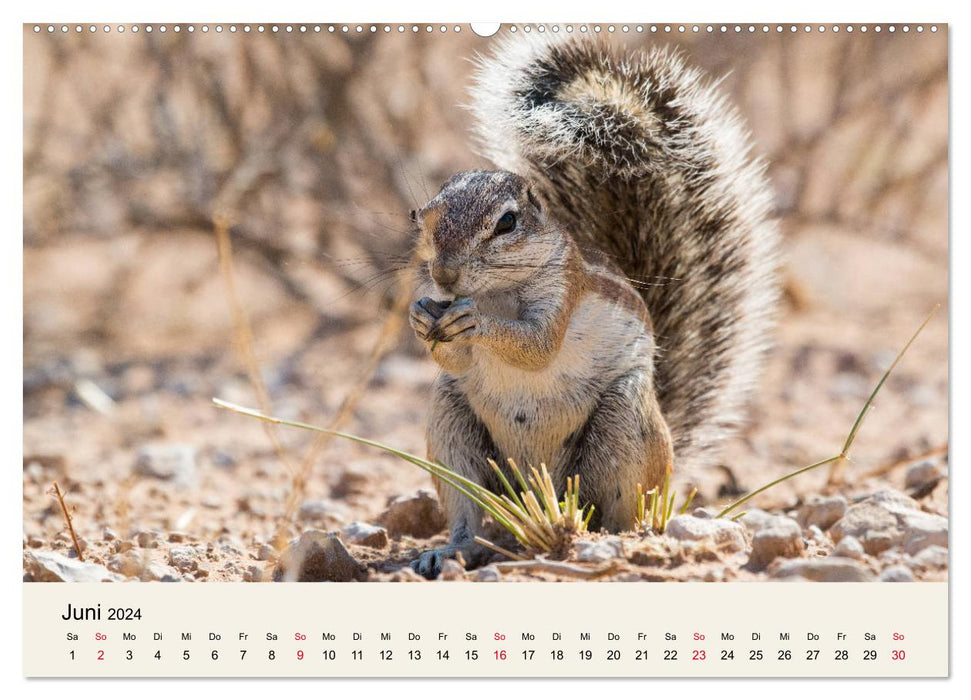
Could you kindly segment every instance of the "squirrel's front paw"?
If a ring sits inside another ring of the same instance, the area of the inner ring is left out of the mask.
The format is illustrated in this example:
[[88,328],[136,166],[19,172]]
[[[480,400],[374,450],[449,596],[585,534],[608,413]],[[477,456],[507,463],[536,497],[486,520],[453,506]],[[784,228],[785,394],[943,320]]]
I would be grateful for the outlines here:
[[449,306],[451,302],[438,302],[428,297],[424,297],[413,303],[410,308],[409,322],[419,339],[426,341],[435,340],[433,332],[439,319]]
[[480,317],[474,301],[470,298],[462,298],[454,301],[445,308],[433,327],[428,338],[442,342],[451,342],[455,340],[471,338],[481,326]]

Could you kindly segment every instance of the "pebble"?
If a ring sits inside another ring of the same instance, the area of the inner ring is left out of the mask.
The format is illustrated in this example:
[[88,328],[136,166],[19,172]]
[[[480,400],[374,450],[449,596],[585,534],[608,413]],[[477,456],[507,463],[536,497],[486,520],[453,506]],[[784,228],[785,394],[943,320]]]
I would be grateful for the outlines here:
[[948,523],[946,518],[921,511],[916,501],[896,491],[886,490],[876,493],[849,507],[844,515],[831,529],[830,534],[836,542],[847,536],[853,536],[860,540],[867,554],[875,555],[892,547],[902,547],[908,554],[914,554],[931,545],[948,546]]
[[894,565],[884,570],[879,577],[879,580],[883,582],[912,582],[914,579],[913,572],[907,566],[901,565]]
[[275,559],[277,555],[276,549],[272,546],[268,544],[261,544],[257,553],[257,559],[261,561],[270,561]]
[[142,571],[142,580],[165,582],[180,582],[182,579],[178,571],[171,567],[159,562],[150,562]]
[[757,570],[763,569],[777,558],[793,558],[801,556],[805,551],[801,529],[798,523],[788,518],[779,517],[755,533],[752,540],[752,551],[748,562],[749,566]]
[[342,538],[349,543],[381,549],[387,546],[389,542],[388,533],[385,528],[358,521],[354,521],[345,527],[342,531]]
[[123,553],[114,555],[108,561],[106,565],[109,570],[123,575],[126,577],[136,577],[142,569],[144,563],[142,557],[133,551]]
[[800,507],[797,517],[798,522],[804,529],[814,525],[824,531],[828,529],[843,517],[847,509],[847,500],[841,496],[815,497]]
[[777,561],[769,568],[769,574],[775,579],[783,579],[799,577],[812,581],[829,582],[859,582],[872,581],[873,577],[869,570],[853,559],[838,557],[828,557],[819,559],[790,559]]
[[378,519],[392,537],[407,535],[418,538],[427,538],[439,533],[446,525],[445,516],[437,499],[433,493],[427,490],[420,490],[413,496],[400,496],[392,500]]
[[862,560],[865,553],[862,545],[858,539],[852,536],[846,536],[837,543],[830,556],[840,557],[858,560]]
[[457,561],[453,559],[448,559],[443,562],[439,579],[443,581],[466,581],[466,572],[463,566]]
[[331,491],[331,495],[335,498],[344,498],[348,496],[364,494],[368,492],[370,483],[370,478],[368,474],[361,470],[353,468],[347,468],[341,474],[337,482]]
[[922,460],[907,467],[905,474],[905,488],[909,491],[917,492],[926,495],[930,493],[942,477],[942,472],[936,461],[932,460]]
[[42,551],[30,551],[23,554],[24,569],[31,581],[40,582],[88,582],[121,581],[123,577],[110,571],[104,566],[88,562],[82,562],[74,558],[69,558],[56,552]]
[[367,579],[367,570],[347,550],[336,534],[315,530],[307,530],[280,556],[274,575],[274,581],[362,581]]
[[258,565],[253,564],[246,568],[243,573],[243,580],[247,582],[259,582],[263,580],[263,569]]
[[831,540],[826,535],[817,525],[810,525],[807,529],[807,531],[812,540],[822,545],[828,546],[832,544]]
[[617,558],[621,558],[625,555],[623,545],[619,537],[608,537],[600,540],[579,540],[575,543],[576,557],[579,562],[602,562]]
[[134,465],[134,472],[139,475],[151,477],[172,482],[182,487],[190,487],[196,484],[197,478],[197,472],[196,449],[190,445],[172,444],[154,444],[141,447],[136,457]]
[[134,536],[135,543],[141,548],[158,548],[160,543],[160,533],[156,531],[137,531]]
[[928,569],[942,569],[948,567],[948,550],[938,545],[931,545],[913,556],[908,558],[910,564],[917,568]]
[[169,550],[168,557],[169,564],[183,573],[192,572],[198,569],[201,552],[194,546],[188,546],[176,547]]
[[102,539],[107,542],[111,542],[116,541],[120,538],[118,536],[111,528],[105,527],[102,533]]
[[679,515],[669,521],[664,534],[680,541],[709,541],[721,548],[731,551],[738,551],[746,548],[745,527],[728,519],[705,519],[697,518],[691,515]]
[[771,523],[774,518],[779,517],[760,509],[754,508],[747,511],[739,518],[737,522],[741,523],[749,532],[754,533]]
[[493,565],[489,565],[479,569],[474,572],[474,581],[479,582],[498,582],[502,580],[502,575],[498,568]]

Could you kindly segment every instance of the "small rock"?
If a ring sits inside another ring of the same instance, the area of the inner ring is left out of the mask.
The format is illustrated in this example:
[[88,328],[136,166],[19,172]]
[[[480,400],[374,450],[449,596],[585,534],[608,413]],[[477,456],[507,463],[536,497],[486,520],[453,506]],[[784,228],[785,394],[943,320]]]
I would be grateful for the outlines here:
[[797,517],[798,521],[802,527],[807,528],[814,525],[824,531],[829,529],[834,524],[845,514],[847,507],[847,502],[845,498],[839,495],[831,497],[813,497],[799,509]]
[[39,548],[44,546],[44,540],[34,535],[30,535],[27,539],[27,545],[32,548]]
[[168,563],[183,573],[191,572],[197,570],[199,565],[200,552],[193,546],[174,547],[168,552]]
[[141,548],[158,548],[160,543],[160,533],[156,531],[140,531],[135,533],[134,538],[136,544]]
[[413,496],[401,496],[393,499],[378,520],[387,530],[390,536],[395,537],[406,535],[418,538],[428,538],[440,532],[446,525],[444,513],[436,497],[432,492],[425,490],[420,490]]
[[932,545],[925,548],[915,555],[909,558],[909,562],[916,568],[923,569],[942,569],[948,567],[948,550],[938,545]]
[[370,477],[367,472],[353,468],[347,468],[341,474],[337,482],[330,492],[333,498],[344,498],[351,496],[364,494],[369,491]]
[[623,545],[619,537],[607,537],[600,540],[578,540],[575,544],[575,548],[577,556],[577,560],[583,562],[603,562],[611,559],[624,557],[624,552]]
[[355,521],[346,526],[342,531],[342,538],[350,543],[380,549],[386,547],[389,542],[387,529],[359,521]]
[[427,580],[408,566],[405,566],[393,572],[390,580],[396,582],[424,582]]
[[178,531],[173,531],[169,533],[167,538],[170,543],[181,543],[186,541],[188,537],[186,533]]
[[117,540],[113,543],[112,548],[115,553],[120,553],[129,551],[133,549],[134,545],[131,541],[125,540]]
[[320,525],[339,525],[346,521],[346,514],[341,506],[332,501],[324,499],[318,500],[309,500],[302,503],[299,510],[299,519]]
[[113,573],[103,566],[88,562],[82,562],[77,559],[69,558],[56,552],[42,551],[24,552],[23,559],[24,569],[31,581],[40,582],[92,582],[115,581],[123,580],[122,576]]
[[948,523],[946,518],[921,511],[916,501],[898,492],[884,489],[849,507],[844,515],[829,531],[836,542],[847,536],[853,536],[859,539],[868,554],[875,555],[892,547],[901,546],[912,555],[929,545],[948,546]]
[[169,582],[180,582],[182,579],[178,571],[171,567],[159,562],[150,562],[142,571],[142,580],[148,581]]
[[493,565],[489,565],[479,569],[474,572],[474,580],[477,582],[498,582],[502,580],[501,572]]
[[817,525],[810,525],[807,529],[807,531],[812,540],[822,545],[830,546],[832,543],[830,539],[826,535]]
[[802,578],[810,581],[843,582],[856,582],[873,581],[873,576],[864,566],[853,560],[840,557],[827,557],[819,559],[792,559],[776,561],[769,569],[769,574],[776,579]]
[[274,560],[277,556],[277,552],[275,548],[268,544],[261,544],[257,553],[257,559],[261,561],[269,561]]
[[711,508],[703,507],[697,507],[692,512],[692,516],[703,519],[712,519],[716,517],[717,511]]
[[258,565],[253,564],[246,568],[243,573],[243,580],[247,582],[261,582],[263,579],[263,569]]
[[703,519],[688,515],[680,515],[670,519],[664,534],[680,541],[709,541],[721,548],[731,551],[738,551],[746,548],[745,527],[735,522],[725,519]]
[[143,558],[133,551],[123,553],[114,555],[108,561],[106,565],[109,570],[123,575],[127,577],[135,577],[139,575],[144,565]]
[[788,518],[780,517],[769,526],[761,529],[754,534],[752,542],[752,550],[748,563],[753,569],[762,570],[778,557],[793,558],[801,556],[805,550],[801,529],[798,523]]
[[861,560],[864,556],[864,548],[857,538],[850,536],[846,536],[837,543],[830,556],[847,558],[857,560]]
[[777,516],[760,509],[754,508],[744,513],[738,520],[750,533],[756,532],[764,527],[768,526]]
[[367,570],[348,551],[336,535],[318,530],[307,530],[280,557],[274,575],[274,581],[362,581],[367,579]]
[[143,446],[138,452],[134,466],[134,472],[139,475],[151,477],[172,482],[183,487],[191,487],[197,482],[196,448],[188,445],[170,444],[155,444]]
[[903,565],[894,565],[884,570],[878,579],[883,582],[912,582],[914,578],[912,571],[907,567]]
[[907,467],[905,474],[905,488],[910,492],[917,492],[923,495],[914,497],[918,498],[923,497],[932,491],[942,477],[942,472],[936,461],[932,460],[922,460]]
[[105,527],[102,533],[102,540],[108,542],[112,542],[118,540],[118,536],[111,528]]
[[466,581],[466,572],[463,566],[457,561],[453,559],[448,559],[443,562],[439,579],[445,581]]
[[884,568],[893,565],[902,563],[904,561],[905,557],[904,553],[894,547],[883,551],[879,554],[879,560]]

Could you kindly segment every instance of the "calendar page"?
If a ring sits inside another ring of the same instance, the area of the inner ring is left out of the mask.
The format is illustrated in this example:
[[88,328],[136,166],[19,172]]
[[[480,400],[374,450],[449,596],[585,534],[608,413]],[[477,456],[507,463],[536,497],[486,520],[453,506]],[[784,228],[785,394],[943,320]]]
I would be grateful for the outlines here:
[[948,24],[629,23],[30,23],[23,24],[23,674],[28,677],[945,677],[949,675]]

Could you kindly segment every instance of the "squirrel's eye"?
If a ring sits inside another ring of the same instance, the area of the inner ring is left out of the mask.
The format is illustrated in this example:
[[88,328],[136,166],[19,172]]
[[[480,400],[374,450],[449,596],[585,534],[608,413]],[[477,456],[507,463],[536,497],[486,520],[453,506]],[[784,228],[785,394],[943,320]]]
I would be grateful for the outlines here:
[[416,209],[412,209],[411,211],[410,209],[409,216],[411,221],[417,223],[418,217],[418,212]]
[[513,231],[516,227],[516,215],[512,212],[507,212],[501,216],[498,221],[494,233],[497,235],[505,234]]

